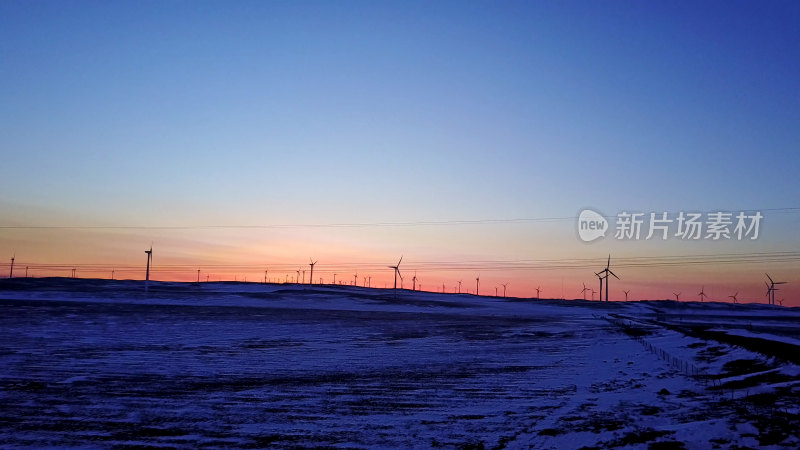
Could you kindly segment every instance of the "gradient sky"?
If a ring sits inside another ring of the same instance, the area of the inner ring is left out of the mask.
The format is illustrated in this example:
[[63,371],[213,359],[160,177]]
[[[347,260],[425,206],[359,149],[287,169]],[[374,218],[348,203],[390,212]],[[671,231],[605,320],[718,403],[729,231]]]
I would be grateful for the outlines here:
[[[790,2],[489,2],[67,1],[0,1],[0,77],[1,225],[160,226],[320,224],[571,217],[587,205],[612,216],[620,211],[707,211],[799,207],[800,125],[800,3]],[[305,264],[309,255],[320,260],[319,273],[331,276],[324,264],[385,266],[404,254],[410,271],[426,262],[564,259],[702,254],[800,251],[798,212],[766,214],[762,236],[757,242],[578,242],[573,220],[473,225],[162,230],[74,230],[0,229],[0,253],[17,254],[19,264],[101,265],[96,273],[82,268],[83,275],[100,276],[108,267],[144,263],[144,249],[154,242],[162,279],[192,277],[191,273],[166,271],[169,264]],[[702,282],[724,296],[739,290],[761,301],[764,270],[790,282],[778,297],[800,306],[800,276],[797,262],[619,270],[624,285],[649,298],[664,298],[674,291],[694,292]],[[582,282],[594,283],[594,275],[587,270],[485,271],[486,290],[510,280],[509,294],[528,296],[537,285],[572,298]],[[419,274],[425,288],[476,278],[475,271],[437,271],[433,263]],[[238,269],[216,269],[220,277],[246,276]],[[374,270],[376,280],[389,281],[392,272]],[[141,279],[141,269],[123,275]]]

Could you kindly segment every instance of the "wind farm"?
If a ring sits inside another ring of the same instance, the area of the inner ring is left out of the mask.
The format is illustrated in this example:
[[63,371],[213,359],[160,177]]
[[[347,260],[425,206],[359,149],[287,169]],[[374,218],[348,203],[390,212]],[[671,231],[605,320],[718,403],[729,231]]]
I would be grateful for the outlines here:
[[5,1],[0,3],[0,145],[3,186],[0,205],[0,448],[180,448],[689,449],[800,448],[800,184],[796,183],[800,157],[797,2],[417,2],[207,2],[170,2],[155,9],[140,2]]

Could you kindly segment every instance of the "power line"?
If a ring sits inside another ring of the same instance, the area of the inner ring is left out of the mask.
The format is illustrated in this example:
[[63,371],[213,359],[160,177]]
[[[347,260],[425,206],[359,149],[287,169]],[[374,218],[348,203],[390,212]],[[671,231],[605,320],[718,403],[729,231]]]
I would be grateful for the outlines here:
[[[433,272],[486,271],[575,270],[596,268],[605,258],[564,258],[558,259],[471,260],[460,261],[408,261],[408,268]],[[794,251],[785,252],[764,252],[681,255],[649,257],[615,257],[615,267],[632,268],[709,265],[724,265],[793,262],[800,261],[800,252]],[[174,263],[176,264],[160,264],[151,270],[159,272],[194,272],[198,269],[205,271],[234,272],[260,271],[267,267],[276,272],[290,272],[296,270],[299,263],[254,264],[215,263],[206,264]],[[141,265],[104,263],[46,263],[20,262],[33,270],[47,270],[58,271],[79,268],[85,271],[106,271],[112,268],[119,272],[140,272],[144,270]],[[318,273],[331,273],[351,269],[381,272],[389,270],[384,262],[353,262],[335,261],[319,266]],[[0,265],[9,267],[10,263],[4,263]]]
[[[234,224],[178,225],[174,226],[146,225],[0,225],[0,229],[12,230],[17,229],[40,230],[184,230],[207,229],[281,229],[304,228],[355,228],[380,227],[450,226],[471,225],[496,225],[553,222],[572,220],[577,220],[578,216],[521,218],[499,219],[451,220],[438,220],[416,221],[345,223],[275,224],[252,224],[248,225]],[[800,207],[785,207],[781,208],[746,209],[730,210],[696,211],[691,212],[722,212],[726,211],[749,212],[768,212],[786,214],[800,213]],[[615,215],[606,215],[605,218],[615,218]],[[668,214],[676,214],[676,212],[668,212]]]

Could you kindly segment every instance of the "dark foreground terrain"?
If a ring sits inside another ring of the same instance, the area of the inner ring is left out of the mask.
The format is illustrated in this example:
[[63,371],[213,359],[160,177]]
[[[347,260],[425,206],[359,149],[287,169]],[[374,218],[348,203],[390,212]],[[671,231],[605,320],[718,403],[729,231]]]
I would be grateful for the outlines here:
[[652,317],[652,306],[520,301],[404,292],[397,297],[377,290],[223,285],[196,287],[164,284],[148,297],[128,292],[130,284],[59,286],[33,284],[0,291],[0,447],[66,447],[332,447],[561,448],[599,447],[718,448],[770,446],[796,448],[798,444],[797,366],[732,345],[691,336],[644,321],[642,326],[608,317]]

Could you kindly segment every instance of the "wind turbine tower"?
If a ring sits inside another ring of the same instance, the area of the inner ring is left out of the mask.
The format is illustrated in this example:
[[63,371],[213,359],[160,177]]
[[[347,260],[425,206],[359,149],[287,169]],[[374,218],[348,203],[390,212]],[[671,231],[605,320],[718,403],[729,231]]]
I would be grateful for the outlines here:
[[[619,280],[618,276],[610,270],[610,255],[609,255],[606,268],[596,274],[600,278],[600,274],[604,274],[603,278],[605,279],[605,300],[609,302],[609,275],[613,276]],[[601,298],[602,296],[602,278],[601,280]]]
[[599,291],[599,301],[603,302],[602,301],[603,285],[603,276],[600,274],[603,272],[599,272],[594,274],[598,277],[600,285]]
[[[150,249],[145,251],[147,255],[146,273],[145,286],[145,292],[147,293],[149,290],[149,276],[150,268],[152,261],[152,254],[153,252],[152,247],[152,243]],[[74,276],[74,268],[73,270],[73,278]]]
[[787,283],[782,281],[776,282],[767,274],[765,274],[770,281],[770,284],[767,285],[768,288],[767,293],[769,304],[775,305],[775,291],[780,290],[774,287],[776,286],[774,285],[785,284]]
[[312,285],[313,283],[313,273],[314,265],[319,261],[314,261],[310,258],[309,257],[310,263],[310,271],[309,284]]
[[393,269],[394,271],[394,289],[396,292],[397,286],[397,277],[400,276],[402,283],[402,276],[399,270],[399,267],[401,263],[403,257],[401,254],[401,258],[395,266],[388,266],[388,267]]
[[704,302],[704,299],[708,297],[707,296],[704,292],[704,285],[703,287],[702,285],[701,290],[698,294],[701,300],[701,302]]

